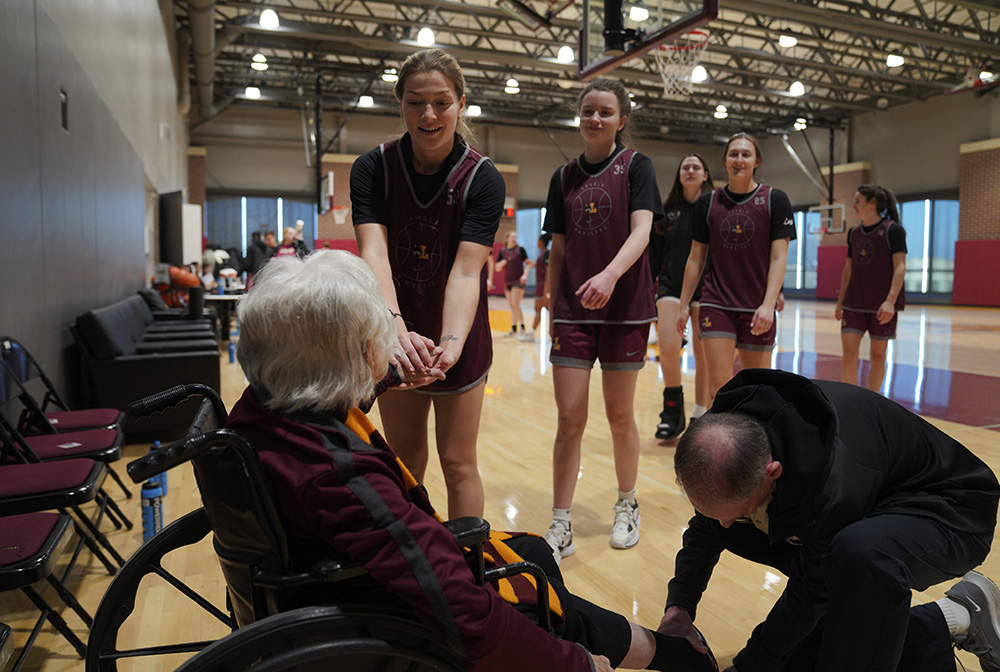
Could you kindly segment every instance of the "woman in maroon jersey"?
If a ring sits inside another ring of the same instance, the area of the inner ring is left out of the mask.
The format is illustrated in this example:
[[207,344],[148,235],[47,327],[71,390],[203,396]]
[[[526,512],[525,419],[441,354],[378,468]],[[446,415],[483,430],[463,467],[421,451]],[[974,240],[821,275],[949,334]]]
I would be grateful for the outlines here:
[[510,336],[517,336],[519,324],[522,338],[526,332],[521,304],[524,294],[526,278],[528,269],[532,264],[528,259],[526,251],[517,244],[517,231],[510,231],[505,238],[505,245],[496,255],[495,273],[503,273],[505,295],[510,309],[512,322]]
[[652,284],[646,252],[652,222],[662,216],[662,205],[651,160],[627,146],[625,130],[632,104],[622,83],[614,80],[593,80],[584,91],[579,102],[580,131],[584,142],[584,154],[556,170],[550,183],[544,229],[553,235],[548,272],[552,289],[553,340],[550,355],[558,422],[553,454],[553,521],[545,536],[558,558],[574,553],[570,512],[581,461],[581,443],[588,416],[588,388],[594,361],[601,359],[604,404],[611,432],[618,490],[610,542],[613,548],[630,548],[638,542],[640,520],[635,496],[640,440],[633,407],[637,377],[645,362],[649,325],[655,318]]
[[532,335],[538,329],[541,323],[542,309],[548,309],[550,297],[550,290],[548,282],[549,247],[552,237],[550,233],[542,233],[538,239],[537,245],[539,254],[534,263],[536,273],[535,280],[534,319],[533,317]]
[[860,222],[847,233],[848,250],[834,317],[842,322],[841,329],[843,352],[841,381],[859,385],[858,367],[860,343],[866,330],[870,338],[870,369],[867,384],[868,389],[879,392],[884,378],[888,340],[895,338],[898,311],[903,309],[906,247],[906,232],[900,223],[895,199],[891,191],[878,185],[869,184],[860,186],[851,205]]
[[775,341],[775,314],[785,272],[789,240],[796,238],[791,205],[784,192],[758,182],[755,173],[763,159],[759,142],[751,135],[740,132],[727,141],[722,157],[729,181],[727,185],[704,195],[697,202],[692,216],[693,241],[685,269],[676,328],[683,335],[689,316],[689,304],[699,283],[703,282],[698,324],[703,345],[709,382],[709,408],[718,390],[733,376],[734,351],[738,352],[741,368],[768,368]]
[[433,373],[440,379],[416,391],[390,391],[378,400],[385,435],[416,478],[422,482],[428,461],[428,416],[434,406],[437,448],[448,493],[448,517],[483,514],[484,492],[477,465],[476,446],[486,378],[493,357],[488,317],[485,267],[504,206],[504,182],[491,160],[466,143],[471,133],[464,120],[465,82],[457,61],[439,48],[413,53],[402,65],[395,88],[406,132],[400,139],[383,144],[357,159],[350,174],[353,220],[362,258],[372,267],[395,321],[399,344],[392,363],[408,372]]

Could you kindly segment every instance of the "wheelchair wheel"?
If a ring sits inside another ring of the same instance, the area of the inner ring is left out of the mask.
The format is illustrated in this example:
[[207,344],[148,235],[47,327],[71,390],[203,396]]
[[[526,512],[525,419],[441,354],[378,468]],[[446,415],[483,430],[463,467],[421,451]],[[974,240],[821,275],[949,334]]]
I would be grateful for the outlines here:
[[[135,609],[140,586],[145,577],[154,575],[174,589],[187,596],[207,614],[209,624],[218,621],[219,625],[215,630],[220,638],[234,629],[232,618],[164,568],[164,558],[173,551],[199,542],[211,532],[205,509],[197,509],[172,523],[139,548],[119,571],[109,586],[95,614],[88,642],[85,672],[118,672],[119,661],[132,660],[132,665],[122,665],[126,669],[140,670],[146,667],[138,658],[201,651],[215,639],[126,648],[120,633]],[[190,622],[197,623],[197,616],[187,616]]]
[[340,606],[308,607],[277,614],[242,628],[209,646],[178,668],[177,672],[281,672],[287,670],[335,670],[401,672],[461,672],[464,668],[460,660],[441,638],[404,611],[376,605],[344,605]]

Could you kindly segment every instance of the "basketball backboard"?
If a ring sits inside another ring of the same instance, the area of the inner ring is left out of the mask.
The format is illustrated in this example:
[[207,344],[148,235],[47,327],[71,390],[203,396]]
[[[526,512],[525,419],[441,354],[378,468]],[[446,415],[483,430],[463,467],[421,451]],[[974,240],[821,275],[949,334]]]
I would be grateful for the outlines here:
[[580,33],[578,78],[584,81],[590,80],[648,52],[686,32],[703,25],[717,17],[720,0],[583,0],[583,25]]
[[846,206],[842,203],[835,203],[831,205],[819,205],[809,207],[806,219],[807,230],[808,234],[826,234],[843,233],[846,229]]

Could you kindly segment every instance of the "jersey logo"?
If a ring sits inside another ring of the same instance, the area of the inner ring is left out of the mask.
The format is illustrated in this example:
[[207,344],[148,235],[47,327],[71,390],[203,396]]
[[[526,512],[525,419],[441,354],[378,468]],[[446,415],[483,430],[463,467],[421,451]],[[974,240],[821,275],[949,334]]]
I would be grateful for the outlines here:
[[701,327],[704,329],[710,329],[712,326],[712,322],[710,316],[703,316],[701,320]]
[[612,212],[612,201],[610,196],[601,186],[590,186],[583,189],[574,197],[570,214],[572,223],[578,232],[589,235],[597,234],[604,230],[610,219]]
[[560,350],[561,347],[559,341],[559,337],[553,337],[552,346],[552,351],[556,351]]
[[730,249],[742,249],[750,245],[755,231],[755,223],[747,213],[740,211],[734,211],[727,214],[723,220],[720,229],[723,244]]
[[866,267],[871,266],[875,255],[874,246],[867,240],[861,240],[855,247],[853,258],[853,265],[860,267]]
[[444,258],[437,221],[423,221],[415,220],[404,226],[396,237],[395,254],[396,265],[401,276],[415,286],[422,285],[436,279]]

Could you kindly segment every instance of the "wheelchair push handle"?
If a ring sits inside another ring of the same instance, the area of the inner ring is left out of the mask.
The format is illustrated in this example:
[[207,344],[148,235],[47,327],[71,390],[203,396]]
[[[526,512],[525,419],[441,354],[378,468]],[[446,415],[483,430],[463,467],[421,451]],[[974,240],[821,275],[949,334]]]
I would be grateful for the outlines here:
[[136,483],[141,483],[200,454],[207,445],[207,435],[199,434],[185,438],[161,447],[129,463],[126,468],[130,478]]
[[179,385],[132,402],[128,405],[127,410],[131,417],[135,419],[146,417],[156,412],[163,411],[179,404],[191,396],[200,395],[210,399],[216,411],[217,418],[226,418],[225,407],[216,391],[210,387],[202,384],[188,384],[186,385]]

